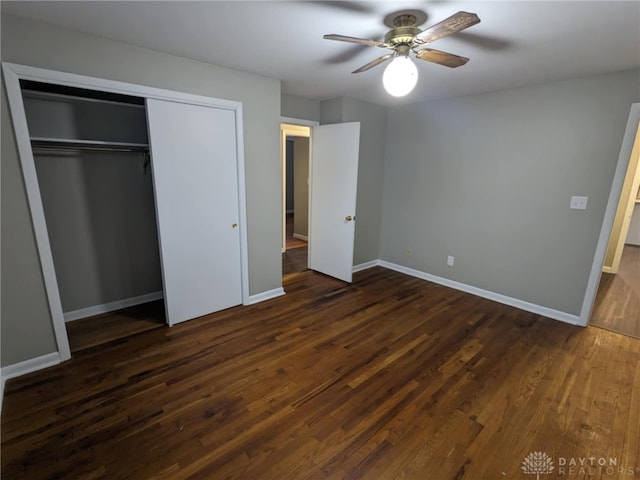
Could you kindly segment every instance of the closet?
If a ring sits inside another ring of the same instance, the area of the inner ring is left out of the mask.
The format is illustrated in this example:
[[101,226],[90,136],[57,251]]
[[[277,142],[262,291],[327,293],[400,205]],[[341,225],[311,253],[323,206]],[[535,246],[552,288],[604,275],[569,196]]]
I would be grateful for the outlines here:
[[61,361],[69,357],[64,321],[164,297],[167,324],[171,325],[249,301],[241,105],[235,102],[12,64],[2,65],[42,269]]
[[21,82],[22,94],[37,176],[65,321],[70,321],[162,298],[163,294],[154,197],[150,166],[145,107],[142,99],[34,82]]

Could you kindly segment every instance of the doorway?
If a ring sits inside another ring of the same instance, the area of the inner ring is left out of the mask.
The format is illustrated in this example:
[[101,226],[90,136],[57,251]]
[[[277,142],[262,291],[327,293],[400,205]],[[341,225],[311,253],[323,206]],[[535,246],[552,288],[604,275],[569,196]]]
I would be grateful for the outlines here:
[[640,339],[640,246],[626,244],[623,251],[619,271],[615,274],[603,272],[597,294],[591,321],[591,325]]
[[283,231],[282,254],[282,277],[308,270],[309,223],[309,177],[310,155],[310,136],[311,130],[309,126],[282,123],[281,128],[281,148],[283,156],[282,166],[283,170]]
[[[300,200],[295,200],[296,195],[294,190],[294,208],[292,237],[307,241],[307,259],[300,262],[304,269],[313,270],[349,283],[352,279],[355,230],[358,161],[359,157],[360,122],[353,122],[324,125],[320,126],[313,122],[282,119],[281,130],[282,174],[282,253],[288,257],[294,250],[287,250],[287,198],[286,187],[287,183],[286,148],[287,136],[308,138],[308,144],[301,143],[300,151],[308,156],[297,169],[298,173],[302,170],[308,169],[308,173],[303,171],[300,182],[303,186]],[[297,218],[307,213],[307,236],[296,231]],[[303,203],[303,207],[297,214],[299,203]],[[294,184],[296,175],[296,166],[293,170]]]
[[591,325],[640,339],[640,276],[640,124],[629,137],[634,138],[622,187],[606,252],[604,263],[591,318]]
[[[640,186],[630,197],[631,210],[628,230],[625,236],[618,239],[616,235],[612,234],[611,243],[618,244],[618,251],[614,269],[605,265],[599,285],[592,317],[591,324],[595,326],[640,339]],[[635,184],[640,183],[640,168],[636,168],[635,179]]]

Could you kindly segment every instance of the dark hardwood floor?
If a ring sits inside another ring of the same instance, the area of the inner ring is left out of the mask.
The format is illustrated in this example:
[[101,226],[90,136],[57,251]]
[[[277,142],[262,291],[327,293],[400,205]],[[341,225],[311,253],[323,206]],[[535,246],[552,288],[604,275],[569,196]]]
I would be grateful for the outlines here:
[[308,248],[305,246],[286,250],[282,255],[282,272],[284,276],[305,271],[308,267]]
[[294,218],[293,214],[286,214],[286,237],[285,242],[286,246],[286,250],[282,255],[282,272],[283,276],[301,272],[307,270],[308,266],[308,242],[300,239],[293,236],[294,224]]
[[153,329],[165,327],[166,323],[164,304],[163,300],[159,300],[84,319],[68,322],[66,326],[71,352],[75,353],[92,347],[110,342]]
[[[172,327],[154,330],[81,351],[65,364],[7,381],[2,417],[1,467],[3,479],[362,479],[534,479],[537,475],[523,472],[523,459],[532,452],[542,452],[552,458],[556,469],[539,479],[627,479],[640,477],[640,340],[596,328],[572,326],[378,267],[355,274],[351,285],[308,271],[286,277],[286,296],[250,306],[238,307]],[[572,473],[560,462],[589,457],[615,459],[615,471]]]
[[590,323],[592,325],[634,337],[640,339],[640,246],[625,245],[619,269],[617,274],[602,274]]

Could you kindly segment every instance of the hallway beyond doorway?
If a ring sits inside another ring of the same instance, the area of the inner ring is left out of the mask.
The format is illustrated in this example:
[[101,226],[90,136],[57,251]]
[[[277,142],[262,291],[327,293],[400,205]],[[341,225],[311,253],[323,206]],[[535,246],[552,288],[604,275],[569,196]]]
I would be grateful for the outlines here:
[[640,246],[626,245],[625,244],[619,269],[617,274],[602,273],[602,275],[590,324],[602,328],[640,339]]
[[291,212],[286,215],[286,250],[282,255],[282,274],[285,275],[301,272],[307,270],[308,262],[308,242],[299,238],[293,237],[294,223],[294,216]]

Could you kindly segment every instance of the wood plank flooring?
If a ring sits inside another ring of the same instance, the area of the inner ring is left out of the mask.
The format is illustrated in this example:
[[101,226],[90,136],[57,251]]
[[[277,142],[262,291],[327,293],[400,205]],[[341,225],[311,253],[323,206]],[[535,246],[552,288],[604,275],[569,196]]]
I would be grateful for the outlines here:
[[637,338],[640,338],[640,246],[625,245],[619,269],[617,274],[611,274],[603,273],[598,290],[590,324]]
[[308,266],[308,249],[305,245],[304,247],[295,248],[286,250],[282,255],[282,271],[283,275],[288,275],[301,272],[307,270]]
[[75,353],[83,350],[153,329],[165,327],[166,323],[164,304],[162,300],[151,302],[84,319],[68,322],[66,326],[71,352]]
[[282,255],[282,272],[283,276],[301,272],[307,270],[308,266],[308,242],[297,238],[293,236],[294,224],[294,218],[293,214],[286,214],[286,251]]
[[[378,267],[355,274],[352,286],[310,271],[286,277],[285,296],[247,307],[238,307],[169,328],[157,329],[83,351],[62,365],[8,381],[2,414],[1,466],[3,479],[375,479],[534,479],[536,475],[522,471],[524,457],[531,452],[545,452],[556,468],[539,479],[623,479],[640,478],[640,340],[596,328],[571,326]],[[616,460],[613,473],[588,466],[590,474],[560,463],[592,457]]]
[[294,216],[292,213],[288,213],[285,218],[286,224],[285,223],[286,239],[285,237],[286,250],[295,249],[301,247],[307,247],[308,242],[294,236]]

